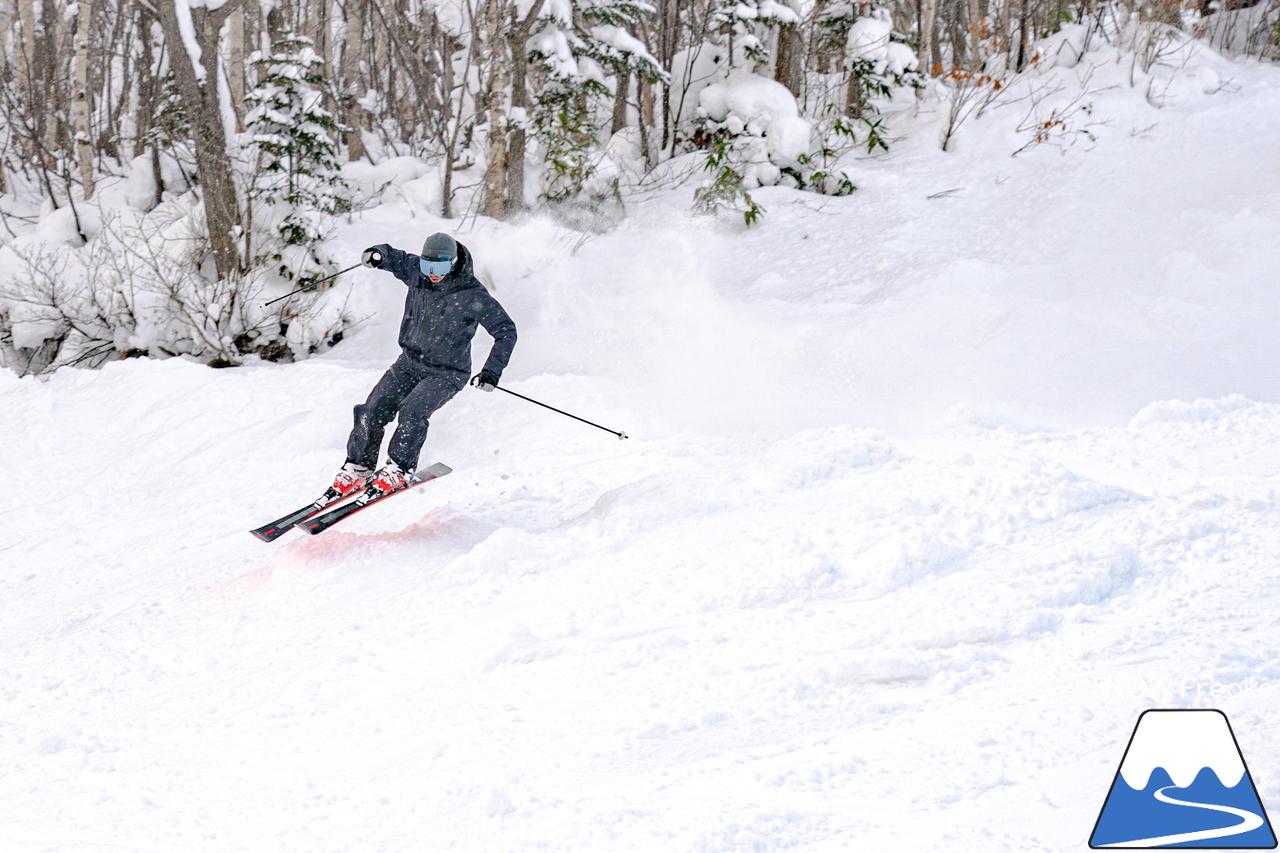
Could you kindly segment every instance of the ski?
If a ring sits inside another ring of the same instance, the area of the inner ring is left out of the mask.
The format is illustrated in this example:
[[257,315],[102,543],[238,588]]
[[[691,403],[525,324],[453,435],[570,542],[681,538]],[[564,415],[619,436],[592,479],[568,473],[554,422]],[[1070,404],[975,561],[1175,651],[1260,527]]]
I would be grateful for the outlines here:
[[368,489],[361,493],[356,499],[321,514],[308,516],[294,525],[312,535],[316,535],[365,508],[387,498],[404,492],[416,486],[451,473],[452,469],[442,463],[435,463],[430,466],[413,474],[404,487],[385,494],[379,494]]
[[328,500],[323,496],[318,500],[265,525],[249,532],[263,542],[270,542],[282,536],[300,522],[305,520],[346,499],[355,496],[356,495],[336,496],[332,499]]

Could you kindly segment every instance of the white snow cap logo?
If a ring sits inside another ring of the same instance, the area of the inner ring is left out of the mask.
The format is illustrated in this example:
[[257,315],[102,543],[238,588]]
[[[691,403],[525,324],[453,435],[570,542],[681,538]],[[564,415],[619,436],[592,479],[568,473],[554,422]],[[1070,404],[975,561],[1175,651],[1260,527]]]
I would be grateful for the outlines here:
[[1277,841],[1225,714],[1218,710],[1152,710],[1141,714],[1088,844],[1092,848],[1142,848],[1187,847],[1205,849],[1275,849]]

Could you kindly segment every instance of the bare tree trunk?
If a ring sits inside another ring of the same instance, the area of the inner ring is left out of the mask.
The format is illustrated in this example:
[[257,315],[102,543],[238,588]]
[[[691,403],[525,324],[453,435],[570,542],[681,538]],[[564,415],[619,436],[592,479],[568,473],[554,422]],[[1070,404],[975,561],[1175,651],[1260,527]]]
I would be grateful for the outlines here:
[[[658,10],[660,35],[658,59],[662,67],[668,70],[672,68],[679,32],[679,0],[660,0]],[[671,94],[673,80],[667,84],[663,85],[662,98],[663,127],[660,148],[665,151],[669,143],[674,147],[675,126],[678,118],[672,114],[673,108]]]
[[617,73],[617,84],[612,115],[611,134],[615,134],[627,126],[627,115],[628,97],[630,85],[630,76],[629,69],[624,68]]
[[652,83],[642,78],[639,82],[640,124],[641,143],[646,169],[652,169],[654,165],[654,153],[652,145],[652,131],[655,126],[655,100]]
[[159,94],[159,82],[154,65],[154,47],[152,39],[152,25],[155,19],[148,6],[140,2],[138,6],[138,26],[141,55],[138,62],[136,112],[134,121],[136,137],[140,141],[146,140],[150,150],[155,193],[147,211],[152,209],[162,201],[164,187],[159,152],[159,142],[152,133]]
[[848,75],[844,115],[854,118],[862,118],[866,109],[866,94],[860,78],[851,69]]
[[93,171],[94,163],[90,124],[88,80],[89,28],[93,5],[89,0],[80,0],[76,17],[74,65],[73,71],[74,89],[73,97],[75,150],[82,184],[83,196],[86,200],[92,198],[95,190]]
[[507,202],[507,211],[510,213],[522,211],[527,207],[524,197],[525,163],[527,141],[526,132],[523,127],[512,128],[508,141],[506,182]]
[[[35,13],[33,0],[17,0],[18,16],[20,31],[16,45],[17,71],[19,79],[19,100],[30,107],[34,103],[33,96],[36,89],[34,83],[35,25]],[[24,133],[23,138],[25,155],[29,160],[36,152],[31,138]]]
[[983,60],[980,49],[983,26],[983,15],[982,0],[967,0],[967,8],[968,24],[967,41],[972,64],[975,70],[981,67]]
[[[134,142],[135,135],[125,125],[124,118],[131,114],[134,81],[133,64],[126,55],[111,59],[101,60],[91,67],[91,86],[100,87],[102,93],[99,111],[103,117],[96,125],[109,131],[97,133],[94,141],[95,155],[112,157],[122,162],[130,161],[136,154]],[[127,3],[106,4],[104,13],[112,23],[112,31],[106,44],[134,43],[133,6]]]
[[[376,71],[372,78],[372,88],[384,93],[388,103],[394,99],[394,64],[390,60],[386,16],[381,11],[381,5],[379,0],[369,0],[379,6],[379,13],[374,16],[373,37],[373,67]],[[387,75],[385,81],[381,76],[385,71]]]
[[328,14],[329,10],[328,0],[312,0],[308,5],[314,14],[310,15],[314,20],[314,28],[313,33],[314,49],[318,56],[326,62],[325,75],[329,75],[329,45],[330,41],[329,34],[330,27]]
[[776,81],[782,84],[797,98],[801,95],[802,75],[802,61],[804,49],[803,36],[799,24],[783,25],[779,27],[775,75]]
[[[821,74],[829,73],[831,66],[831,51],[829,46],[818,31],[809,42],[807,53],[809,67]],[[813,7],[808,16],[810,22],[823,20],[831,0],[816,0]]]
[[364,158],[366,153],[361,133],[362,121],[362,111],[358,103],[360,93],[358,63],[364,43],[364,0],[346,0],[344,7],[346,19],[346,37],[342,54],[340,78],[341,82],[343,122],[353,130],[345,136],[349,160],[354,161]]
[[243,132],[245,115],[244,100],[246,93],[245,62],[245,14],[242,9],[238,9],[229,16],[229,27],[228,80],[233,110],[235,115],[237,132]]
[[[345,43],[345,18],[343,10],[344,0],[317,0],[328,4],[326,35],[326,50],[321,55],[325,62],[324,73],[330,84],[327,88],[324,97],[326,106],[340,124],[343,120],[343,103],[340,73],[340,59]],[[333,136],[338,145],[344,141],[344,135],[338,134]]]
[[442,32],[440,37],[443,66],[444,98],[443,96],[446,141],[445,150],[444,172],[442,182],[442,217],[446,219],[453,218],[452,207],[452,179],[458,148],[458,140],[462,125],[461,115],[466,92],[465,81],[469,78],[474,51],[468,49],[462,73],[464,84],[460,89],[455,111],[453,96],[455,84],[452,57],[463,46],[446,32]]
[[1020,72],[1024,69],[1026,58],[1026,52],[1028,45],[1028,5],[1027,0],[1022,0],[1020,20],[1020,31],[1019,42],[1016,66],[1016,70]]
[[523,111],[520,123],[511,128],[508,137],[509,143],[506,184],[508,211],[520,211],[526,208],[524,191],[527,133],[524,126],[530,106],[527,77],[527,43],[531,29],[539,16],[545,0],[540,0],[533,4],[526,17],[515,25],[507,41],[510,49],[512,68],[512,106]]
[[280,38],[284,30],[288,28],[287,20],[284,12],[280,6],[272,6],[265,12],[265,28],[262,48],[268,51]]
[[226,140],[217,91],[218,39],[220,28],[227,15],[239,8],[242,0],[230,0],[219,9],[195,8],[190,9],[196,42],[201,54],[202,76],[184,44],[175,3],[186,0],[160,0],[157,9],[164,32],[172,69],[183,106],[190,121],[205,210],[205,217],[218,278],[232,277],[240,271],[238,252],[233,230],[238,221],[238,202],[227,155]]
[[921,5],[920,22],[920,36],[917,55],[919,69],[927,76],[932,76],[933,70],[933,59],[935,51],[934,34],[937,4],[935,0],[920,0]]
[[485,190],[482,213],[487,216],[498,219],[505,218],[507,210],[507,171],[509,154],[505,129],[505,113],[500,95],[492,99],[488,113],[489,128],[488,145],[488,161],[485,176]]
[[55,0],[44,0],[41,10],[41,34],[35,45],[34,64],[37,75],[36,87],[33,92],[36,97],[32,104],[38,103],[44,108],[41,112],[42,121],[40,125],[45,167],[54,169],[55,163],[53,153],[61,149],[58,117],[60,113],[61,88],[58,84],[57,66],[59,39],[59,12]]
[[1006,71],[1011,67],[1013,55],[1012,50],[1012,35],[1011,28],[1013,4],[1013,0],[1003,0],[1001,18],[999,28],[1000,45],[1004,54],[1004,70]]
[[508,81],[508,47],[506,43],[504,5],[500,0],[488,0],[485,15],[486,38],[484,46],[488,55],[490,66],[489,82],[486,93],[488,129],[488,159],[484,181],[485,189],[481,211],[484,215],[499,219],[504,219],[507,211],[507,180],[508,155],[505,98]]
[[966,11],[967,6],[957,0],[953,0],[950,13],[947,17],[947,25],[952,46],[952,68],[968,69]]

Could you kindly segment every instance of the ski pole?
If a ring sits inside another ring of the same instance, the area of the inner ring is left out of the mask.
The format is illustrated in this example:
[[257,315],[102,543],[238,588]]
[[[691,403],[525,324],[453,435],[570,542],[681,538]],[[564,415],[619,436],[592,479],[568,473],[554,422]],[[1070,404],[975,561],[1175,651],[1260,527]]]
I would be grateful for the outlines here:
[[525,396],[500,386],[494,385],[497,389],[530,402],[598,428],[615,435],[621,440],[629,438],[624,431],[616,431],[587,420],[531,398]]
[[307,284],[285,295],[264,303],[263,307],[266,307],[276,302],[280,301],[298,293],[315,288],[317,286],[338,276],[355,269],[363,264],[357,264],[342,270],[327,277]]

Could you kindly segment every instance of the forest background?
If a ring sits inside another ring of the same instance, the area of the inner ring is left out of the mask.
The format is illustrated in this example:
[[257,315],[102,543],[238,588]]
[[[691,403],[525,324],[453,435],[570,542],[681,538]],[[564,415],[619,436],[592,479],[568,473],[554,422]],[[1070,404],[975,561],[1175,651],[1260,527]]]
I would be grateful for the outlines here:
[[[251,3],[244,0],[7,0],[0,8],[0,215],[0,363],[25,374],[137,355],[194,357],[221,367],[252,357],[290,361],[337,342],[359,317],[324,290],[338,265],[323,248],[336,220],[378,203],[388,163],[406,162],[437,177],[433,202],[444,219],[546,214],[583,231],[606,229],[646,194],[693,183],[695,209],[738,217],[748,227],[765,213],[750,191],[775,184],[836,196],[857,189],[843,163],[848,152],[884,153],[894,139],[885,105],[933,98],[946,116],[938,143],[946,150],[958,126],[1046,67],[1075,64],[1100,45],[1111,45],[1131,63],[1130,83],[1191,38],[1206,40],[1225,53],[1271,59],[1280,51],[1280,0],[1078,0],[657,0],[285,0]],[[1069,133],[1074,102],[1031,119],[1031,144]],[[266,307],[264,298],[311,284],[310,292]]]

